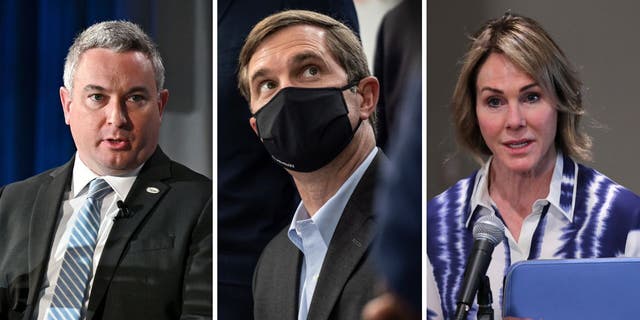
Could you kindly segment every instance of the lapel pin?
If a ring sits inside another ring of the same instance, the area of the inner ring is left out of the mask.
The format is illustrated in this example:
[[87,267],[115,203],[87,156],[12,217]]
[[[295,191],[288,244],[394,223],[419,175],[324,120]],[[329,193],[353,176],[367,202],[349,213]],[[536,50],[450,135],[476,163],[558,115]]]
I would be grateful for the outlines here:
[[146,190],[148,193],[155,194],[159,193],[161,191],[158,188],[154,187],[147,187]]

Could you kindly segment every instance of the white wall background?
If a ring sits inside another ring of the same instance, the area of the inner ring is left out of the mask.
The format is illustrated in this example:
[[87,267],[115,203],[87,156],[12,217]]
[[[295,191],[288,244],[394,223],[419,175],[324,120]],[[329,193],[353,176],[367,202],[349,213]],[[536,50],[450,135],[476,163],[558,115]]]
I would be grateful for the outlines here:
[[359,21],[360,31],[360,35],[365,53],[369,63],[370,70],[373,71],[373,63],[377,33],[380,23],[386,12],[391,9],[401,1],[399,0],[356,0],[354,1]]

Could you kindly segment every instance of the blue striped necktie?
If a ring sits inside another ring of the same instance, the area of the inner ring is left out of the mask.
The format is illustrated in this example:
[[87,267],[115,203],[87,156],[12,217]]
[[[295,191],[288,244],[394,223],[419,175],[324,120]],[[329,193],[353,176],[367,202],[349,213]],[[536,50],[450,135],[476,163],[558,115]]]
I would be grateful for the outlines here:
[[102,199],[113,190],[104,179],[97,178],[90,182],[86,201],[76,214],[77,219],[72,229],[60,272],[56,285],[51,305],[45,319],[80,319],[89,281],[93,267],[92,263],[100,222],[100,211]]

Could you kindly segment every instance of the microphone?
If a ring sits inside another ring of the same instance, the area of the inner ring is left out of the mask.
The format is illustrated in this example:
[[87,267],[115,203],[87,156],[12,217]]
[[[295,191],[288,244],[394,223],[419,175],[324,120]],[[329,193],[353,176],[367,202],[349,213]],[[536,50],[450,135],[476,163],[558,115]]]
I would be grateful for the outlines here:
[[125,218],[129,218],[133,214],[131,211],[122,200],[118,200],[116,204],[119,209],[119,211],[115,217],[113,218],[114,222],[120,219]]
[[474,246],[467,260],[463,282],[458,296],[456,314],[455,320],[466,320],[468,312],[476,295],[481,278],[485,276],[491,259],[491,255],[496,245],[500,243],[504,238],[504,226],[501,220],[495,215],[487,215],[479,218],[475,224],[473,230]]

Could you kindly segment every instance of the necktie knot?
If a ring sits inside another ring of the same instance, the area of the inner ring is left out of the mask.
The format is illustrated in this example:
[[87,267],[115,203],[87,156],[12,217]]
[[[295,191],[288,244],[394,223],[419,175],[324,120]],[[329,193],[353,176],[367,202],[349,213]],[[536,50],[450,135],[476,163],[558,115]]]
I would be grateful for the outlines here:
[[104,179],[100,178],[96,178],[90,182],[89,189],[87,197],[93,199],[97,201],[102,200],[112,190],[110,186]]

